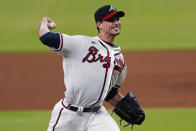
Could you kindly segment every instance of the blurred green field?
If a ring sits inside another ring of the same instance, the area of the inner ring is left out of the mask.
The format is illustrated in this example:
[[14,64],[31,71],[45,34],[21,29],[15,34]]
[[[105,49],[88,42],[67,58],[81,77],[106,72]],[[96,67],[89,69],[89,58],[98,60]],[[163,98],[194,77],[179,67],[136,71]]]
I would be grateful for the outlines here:
[[[195,131],[196,129],[196,124],[195,126],[196,120],[196,109],[145,109],[146,113],[146,119],[142,126],[134,126],[134,131]],[[3,131],[43,131],[47,129],[48,123],[50,119],[50,111],[0,111],[0,130]],[[121,126],[121,131],[130,131],[131,126],[125,128]],[[119,122],[119,118],[114,114],[113,116],[117,122],[118,124]]]
[[116,43],[120,45],[125,50],[196,50],[196,36],[195,38],[196,30],[196,1],[194,0],[143,0],[122,0],[124,1],[116,0],[60,0],[56,1],[52,0],[16,0],[18,1],[10,0],[2,1],[0,3],[0,14],[1,18],[0,25],[0,52],[38,52],[49,51],[49,49],[41,44],[38,38],[38,31],[41,20],[43,16],[49,16],[57,23],[57,27],[53,32],[61,32],[73,35],[79,35],[77,34],[95,36],[97,33],[93,15],[95,10],[102,5],[107,4],[111,4],[117,7],[117,8],[126,12],[126,17],[121,19],[122,25],[122,30],[121,35],[117,38]]

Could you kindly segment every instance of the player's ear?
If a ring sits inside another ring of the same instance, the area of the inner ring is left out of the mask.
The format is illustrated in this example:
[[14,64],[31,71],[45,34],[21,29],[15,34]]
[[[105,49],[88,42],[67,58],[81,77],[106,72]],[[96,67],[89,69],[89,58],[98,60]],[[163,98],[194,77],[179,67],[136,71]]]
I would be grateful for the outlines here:
[[103,22],[97,21],[99,22],[96,22],[97,27],[100,28],[102,23]]
[[98,33],[100,33],[100,30],[104,29],[103,28],[102,24],[103,26],[103,22],[98,22],[100,21],[96,22],[97,28],[98,29]]

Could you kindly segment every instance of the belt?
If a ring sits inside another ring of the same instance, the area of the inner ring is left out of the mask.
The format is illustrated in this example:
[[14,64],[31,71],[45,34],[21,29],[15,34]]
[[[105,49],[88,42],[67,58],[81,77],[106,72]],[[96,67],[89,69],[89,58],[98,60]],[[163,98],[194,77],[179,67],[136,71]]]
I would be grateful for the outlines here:
[[98,110],[102,107],[100,106],[99,106],[88,108],[83,108],[72,106],[71,106],[67,109],[77,112],[95,112],[100,111]]
[[66,105],[68,106],[64,105],[63,100],[64,102],[64,97],[61,102],[62,104],[65,108],[75,112],[95,112],[100,111],[98,110],[102,107],[101,106],[91,107],[87,108],[79,107],[72,106],[71,104]]

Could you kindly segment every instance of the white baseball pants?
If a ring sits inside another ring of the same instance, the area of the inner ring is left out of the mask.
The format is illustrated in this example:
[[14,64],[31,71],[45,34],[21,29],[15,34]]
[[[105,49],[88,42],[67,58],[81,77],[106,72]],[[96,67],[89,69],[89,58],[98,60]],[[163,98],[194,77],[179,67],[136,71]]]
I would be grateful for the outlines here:
[[101,109],[97,112],[95,113],[85,112],[86,113],[82,112],[82,113],[75,112],[65,108],[62,104],[60,100],[54,107],[53,111],[52,112],[51,119],[49,123],[49,126],[47,131],[120,131],[119,127],[111,116],[105,109],[102,105]]

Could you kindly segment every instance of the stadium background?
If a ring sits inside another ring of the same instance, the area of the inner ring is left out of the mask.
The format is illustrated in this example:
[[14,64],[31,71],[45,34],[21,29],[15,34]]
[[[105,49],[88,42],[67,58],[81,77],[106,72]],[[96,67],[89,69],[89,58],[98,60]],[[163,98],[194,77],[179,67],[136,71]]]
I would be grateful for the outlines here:
[[[53,106],[63,95],[64,88],[63,83],[63,75],[61,65],[61,58],[57,55],[53,53],[46,47],[41,44],[38,38],[38,31],[41,20],[43,16],[48,16],[55,20],[57,27],[54,31],[66,33],[73,35],[81,34],[84,35],[95,36],[97,32],[93,16],[95,10],[105,4],[112,4],[120,10],[126,11],[126,17],[121,19],[122,25],[122,31],[116,42],[122,47],[128,67],[128,76],[121,90],[124,93],[130,90],[135,94],[145,110],[147,114],[147,118],[143,125],[133,128],[137,131],[162,131],[180,131],[187,130],[192,131],[196,129],[194,125],[196,116],[196,103],[195,99],[196,85],[196,62],[194,59],[196,56],[196,25],[195,8],[196,2],[192,0],[187,1],[183,0],[136,0],[126,0],[122,1],[118,0],[61,0],[55,1],[51,0],[33,1],[18,0],[18,1],[9,0],[5,1],[0,1],[0,14],[1,18],[0,25],[0,96],[0,130],[5,131],[40,130],[46,130]],[[129,128],[122,128],[123,131],[130,130]],[[111,106],[107,105],[109,111],[111,111]],[[119,118],[114,115],[118,123]]]

